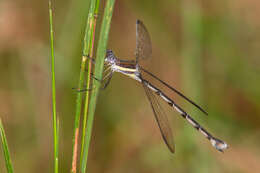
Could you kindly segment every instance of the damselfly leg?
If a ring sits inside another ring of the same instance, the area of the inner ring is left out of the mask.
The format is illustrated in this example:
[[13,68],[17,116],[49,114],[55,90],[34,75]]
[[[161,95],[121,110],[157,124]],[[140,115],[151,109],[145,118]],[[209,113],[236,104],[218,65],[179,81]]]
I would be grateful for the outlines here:
[[166,103],[177,111],[182,117],[186,119],[189,124],[190,124],[208,139],[211,143],[218,151],[222,151],[229,146],[223,141],[214,137],[178,105],[169,97],[162,91],[156,87],[151,83],[142,77],[141,72],[144,72],[155,79],[168,88],[172,91],[176,93],[204,113],[207,114],[207,112],[194,102],[190,99],[185,96],[180,92],[159,78],[148,71],[144,69],[139,65],[139,61],[150,57],[152,52],[151,40],[148,32],[146,28],[143,23],[139,20],[137,20],[136,27],[136,61],[121,60],[116,57],[111,50],[107,50],[107,53],[105,61],[106,65],[110,67],[111,72],[107,75],[108,81],[106,85],[107,86],[111,79],[114,72],[118,72],[138,81],[143,85],[144,89],[151,106],[164,141],[168,147],[171,152],[175,151],[173,138],[172,131],[168,122],[167,117],[161,107],[158,101],[154,95],[155,94],[162,98]]

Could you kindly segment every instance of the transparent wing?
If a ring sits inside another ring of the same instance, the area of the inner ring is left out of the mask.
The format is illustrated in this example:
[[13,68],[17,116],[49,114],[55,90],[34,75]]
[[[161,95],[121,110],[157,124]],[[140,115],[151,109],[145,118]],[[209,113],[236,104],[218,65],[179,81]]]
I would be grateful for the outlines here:
[[164,141],[171,152],[174,153],[175,151],[175,147],[174,140],[171,128],[167,117],[161,106],[158,101],[153,92],[143,83],[143,86],[146,94],[150,103],[154,114],[160,130],[162,136]]
[[173,87],[171,86],[167,83],[163,81],[159,78],[150,72],[146,70],[140,66],[140,69],[144,72],[151,76],[155,79],[159,81],[161,83],[167,87],[171,90],[173,91],[183,98],[190,103],[196,107],[205,114],[208,115],[208,113],[201,107],[193,101],[187,97],[179,91]]
[[105,64],[103,73],[103,77],[101,81],[102,87],[100,88],[105,89],[106,89],[110,82],[112,78],[113,74],[112,69],[111,71],[111,66],[109,66],[106,64]]
[[152,53],[152,49],[151,40],[148,32],[142,21],[138,20],[137,19],[136,26],[136,60],[138,63],[139,59],[142,59],[150,57]]

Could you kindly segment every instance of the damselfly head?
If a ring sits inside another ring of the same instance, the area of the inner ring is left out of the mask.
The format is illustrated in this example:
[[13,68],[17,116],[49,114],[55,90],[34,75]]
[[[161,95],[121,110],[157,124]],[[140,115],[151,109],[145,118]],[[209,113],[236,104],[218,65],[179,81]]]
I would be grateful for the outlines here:
[[113,51],[108,49],[106,52],[106,56],[105,61],[106,62],[110,64],[114,64],[117,58],[116,57],[113,52]]

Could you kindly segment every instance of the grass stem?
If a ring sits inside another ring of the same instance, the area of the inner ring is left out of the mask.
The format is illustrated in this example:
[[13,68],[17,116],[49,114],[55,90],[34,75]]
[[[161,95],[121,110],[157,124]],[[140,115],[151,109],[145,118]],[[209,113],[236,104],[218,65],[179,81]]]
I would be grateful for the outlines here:
[[[107,0],[106,5],[102,22],[100,35],[98,44],[97,53],[95,64],[94,76],[99,79],[102,79],[102,75],[104,63],[104,59],[106,54],[106,49],[107,45],[108,37],[113,10],[115,0]],[[99,91],[101,85],[100,81],[94,80],[93,81],[93,86],[90,99],[89,106],[87,124],[86,129],[85,142],[83,152],[82,162],[81,173],[83,173],[86,171],[86,167],[90,143],[91,135],[93,124],[95,110]]]
[[2,143],[2,147],[5,159],[6,168],[8,173],[13,173],[13,168],[11,160],[10,153],[8,147],[8,145],[4,129],[1,118],[0,120],[0,134]]
[[51,0],[49,0],[49,15],[50,29],[50,33],[51,51],[51,64],[52,82],[52,102],[53,124],[53,133],[54,151],[54,172],[57,173],[58,173],[58,163],[59,159],[58,156],[59,152],[58,145],[58,139],[59,139],[57,119],[56,108],[56,95],[55,76],[55,66],[54,49],[54,45],[53,26],[53,20]]
[[[96,27],[96,23],[98,15],[99,4],[100,0],[91,0],[91,3],[89,11],[84,40],[84,45],[83,54],[86,55],[90,55],[88,56],[92,59],[93,58],[94,50],[95,33]],[[87,120],[87,116],[89,103],[89,91],[86,91],[85,98],[85,102],[83,116],[82,136],[81,148],[80,161],[80,167],[82,167],[83,149],[84,151],[85,143],[85,132]],[[90,88],[91,80],[92,65],[92,61],[88,59],[88,65],[86,79],[86,87],[87,89]]]

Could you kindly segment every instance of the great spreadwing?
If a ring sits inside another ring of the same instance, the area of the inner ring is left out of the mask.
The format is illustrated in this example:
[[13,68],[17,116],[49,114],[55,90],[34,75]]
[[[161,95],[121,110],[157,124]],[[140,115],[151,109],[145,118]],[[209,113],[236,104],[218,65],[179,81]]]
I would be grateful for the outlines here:
[[162,136],[164,141],[172,153],[176,152],[175,151],[175,147],[174,140],[171,127],[169,123],[168,119],[156,97],[156,95],[160,97],[170,106],[182,116],[190,124],[210,141],[213,147],[214,147],[219,151],[223,152],[228,146],[225,142],[213,136],[196,121],[185,111],[178,105],[168,96],[162,91],[154,85],[149,81],[142,77],[142,73],[149,75],[156,80],[171,90],[179,95],[187,101],[196,107],[201,111],[206,114],[208,113],[202,109],[202,108],[185,96],[180,92],[171,86],[140,66],[139,61],[147,58],[151,57],[152,51],[151,40],[148,32],[145,26],[141,20],[137,20],[136,25],[136,60],[122,60],[116,57],[112,50],[107,50],[105,61],[105,65],[106,67],[104,71],[105,74],[103,79],[105,88],[108,85],[112,77],[114,72],[118,72],[123,74],[141,83],[152,108],[154,114]]

